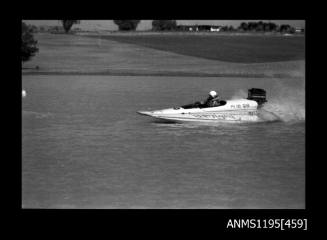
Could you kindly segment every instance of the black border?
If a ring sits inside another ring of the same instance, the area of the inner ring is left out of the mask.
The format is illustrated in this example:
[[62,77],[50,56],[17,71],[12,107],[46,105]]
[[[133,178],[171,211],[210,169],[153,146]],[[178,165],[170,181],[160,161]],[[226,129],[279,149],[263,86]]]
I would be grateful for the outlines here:
[[[308,218],[308,231],[315,229],[313,218],[314,203],[313,196],[313,170],[314,166],[311,158],[313,154],[312,145],[313,138],[311,130],[314,123],[311,117],[314,113],[313,108],[308,108],[312,102],[313,89],[311,84],[312,78],[311,64],[313,60],[308,46],[315,43],[310,36],[315,33],[312,27],[314,23],[298,9],[290,8],[297,16],[290,18],[290,12],[286,6],[283,13],[272,8],[270,13],[263,15],[256,15],[258,11],[249,11],[248,15],[226,16],[227,9],[223,13],[212,8],[205,8],[201,14],[190,15],[189,7],[183,7],[175,9],[170,5],[167,10],[163,8],[161,13],[149,12],[145,7],[144,12],[139,13],[123,12],[108,9],[108,12],[104,9],[90,15],[92,9],[86,9],[76,14],[69,8],[64,11],[60,11],[55,7],[52,13],[35,11],[24,11],[16,18],[14,36],[12,43],[17,50],[16,56],[11,58],[15,64],[15,80],[13,91],[15,95],[12,112],[15,117],[15,124],[12,128],[16,137],[11,137],[14,148],[11,153],[15,160],[14,168],[15,176],[10,172],[10,179],[14,179],[14,186],[11,187],[13,194],[9,194],[14,198],[10,202],[13,206],[14,216],[19,217],[21,223],[26,228],[44,227],[46,229],[51,226],[77,226],[81,229],[89,224],[96,228],[109,228],[122,227],[127,231],[137,228],[147,231],[154,229],[174,228],[191,232],[200,228],[212,232],[218,231],[223,232],[281,232],[277,229],[272,230],[264,229],[225,229],[229,218],[256,218],[260,219],[275,218]],[[77,19],[113,19],[117,17],[125,17],[139,19],[233,19],[305,19],[306,25],[306,131],[306,208],[302,210],[278,209],[274,210],[262,209],[237,209],[227,210],[223,209],[211,210],[155,210],[151,209],[139,210],[79,210],[21,209],[21,202],[21,131],[21,68],[19,42],[20,31],[22,19],[58,19],[72,15]],[[201,12],[201,7],[192,4],[197,12]],[[217,4],[220,8],[225,9],[224,5]],[[124,226],[134,226],[130,229]],[[288,230],[292,232],[297,230]]]

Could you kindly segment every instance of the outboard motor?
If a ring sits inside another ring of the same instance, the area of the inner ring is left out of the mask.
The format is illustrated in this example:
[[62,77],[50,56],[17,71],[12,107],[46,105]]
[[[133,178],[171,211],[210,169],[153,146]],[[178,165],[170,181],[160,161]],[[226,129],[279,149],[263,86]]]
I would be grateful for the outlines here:
[[263,105],[266,101],[267,103],[266,96],[266,91],[263,89],[256,88],[252,88],[248,90],[248,98],[246,99],[251,100],[253,100],[257,102],[259,106],[259,107]]

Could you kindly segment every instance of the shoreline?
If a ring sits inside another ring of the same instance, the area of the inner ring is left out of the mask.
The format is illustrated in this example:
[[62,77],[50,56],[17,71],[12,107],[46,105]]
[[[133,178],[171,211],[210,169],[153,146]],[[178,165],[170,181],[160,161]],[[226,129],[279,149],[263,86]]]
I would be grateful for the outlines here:
[[22,71],[22,76],[27,75],[56,75],[61,76],[65,75],[69,76],[73,75],[80,76],[84,75],[95,76],[154,76],[158,77],[162,76],[173,77],[209,77],[222,78],[220,77],[229,78],[277,78],[281,79],[286,78],[302,78],[299,76],[294,76],[287,74],[280,73],[270,74],[265,74],[257,73],[259,74],[235,73],[197,73],[185,72],[163,71],[150,72],[144,71],[97,71],[93,72],[73,71]]
[[[93,35],[100,36],[128,36],[149,35],[147,36],[156,35],[190,35],[195,36],[193,35],[202,36],[251,36],[284,37],[305,37],[305,33],[296,33],[292,34],[276,32],[197,32],[169,31],[125,31],[127,32],[121,31],[117,31],[101,30],[99,31],[82,31],[72,32],[71,35],[90,36],[95,36]],[[63,33],[52,33],[55,34],[65,34]]]

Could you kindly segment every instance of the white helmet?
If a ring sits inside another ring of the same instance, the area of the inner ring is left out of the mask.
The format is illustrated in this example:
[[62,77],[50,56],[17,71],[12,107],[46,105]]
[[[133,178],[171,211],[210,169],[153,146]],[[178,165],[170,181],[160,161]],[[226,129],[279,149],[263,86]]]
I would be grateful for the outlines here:
[[210,91],[209,94],[211,97],[216,97],[218,94],[214,91]]

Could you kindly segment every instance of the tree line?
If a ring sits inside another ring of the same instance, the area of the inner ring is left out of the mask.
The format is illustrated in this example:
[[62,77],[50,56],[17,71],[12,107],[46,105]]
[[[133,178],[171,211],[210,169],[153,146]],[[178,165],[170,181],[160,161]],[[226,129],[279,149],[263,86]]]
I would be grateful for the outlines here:
[[[265,22],[261,21],[255,22],[242,22],[238,27],[228,26],[199,25],[178,25],[176,20],[152,20],[152,31],[211,31],[211,29],[223,32],[231,32],[235,31],[244,32],[272,32],[291,33],[295,33],[295,28],[287,24],[280,25],[280,26],[272,22]],[[119,31],[135,31],[141,20],[112,20],[118,27]],[[62,31],[59,26],[52,27],[51,32],[56,33],[60,33],[60,31],[67,33],[71,31],[72,26],[75,24],[79,24],[81,20],[61,20],[62,26]],[[32,26],[34,32],[37,32],[37,28],[34,26]]]
[[278,25],[274,23],[270,22],[267,22],[260,21],[256,22],[242,22],[238,28],[240,31],[259,32],[270,32],[293,33],[295,32],[295,28],[287,24]]

